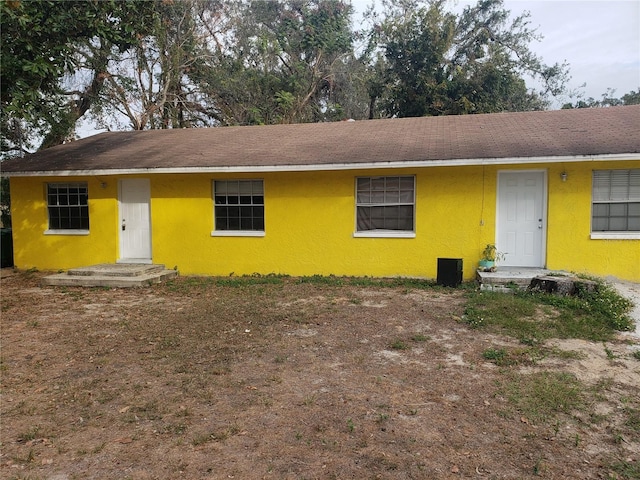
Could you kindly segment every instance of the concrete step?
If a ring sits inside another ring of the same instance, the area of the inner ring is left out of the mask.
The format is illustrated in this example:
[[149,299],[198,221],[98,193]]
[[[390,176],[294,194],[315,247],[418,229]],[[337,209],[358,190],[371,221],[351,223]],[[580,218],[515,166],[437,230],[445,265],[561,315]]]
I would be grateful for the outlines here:
[[107,287],[120,288],[148,286],[168,280],[178,275],[177,270],[166,270],[163,265],[147,265],[115,264],[113,265],[102,265],[90,267],[84,267],[77,269],[72,269],[74,273],[68,272],[47,276],[42,279],[42,285],[49,286]]
[[533,278],[550,274],[557,275],[567,275],[567,272],[553,272],[549,270],[538,268],[528,268],[502,267],[494,272],[485,272],[478,270],[476,273],[476,279],[480,285],[481,290],[500,291],[500,292],[509,291],[515,288],[522,289],[526,289],[530,284]]
[[100,264],[89,266],[70,269],[67,272],[68,275],[77,276],[104,276],[127,277],[146,275],[162,271],[166,268],[161,264],[138,264],[120,263],[118,264]]

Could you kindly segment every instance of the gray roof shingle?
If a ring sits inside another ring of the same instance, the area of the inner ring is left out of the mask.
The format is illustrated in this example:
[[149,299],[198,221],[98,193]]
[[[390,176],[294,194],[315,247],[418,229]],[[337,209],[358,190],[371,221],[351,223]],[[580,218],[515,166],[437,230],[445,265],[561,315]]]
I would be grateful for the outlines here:
[[417,163],[430,164],[482,163],[489,159],[504,163],[512,163],[522,159],[543,159],[616,155],[640,153],[640,105],[608,108],[392,119],[327,123],[117,132],[104,133],[40,151],[20,159],[8,160],[2,163],[3,174],[26,174],[40,172],[110,172],[154,169],[172,171],[222,170],[309,169],[353,168]]

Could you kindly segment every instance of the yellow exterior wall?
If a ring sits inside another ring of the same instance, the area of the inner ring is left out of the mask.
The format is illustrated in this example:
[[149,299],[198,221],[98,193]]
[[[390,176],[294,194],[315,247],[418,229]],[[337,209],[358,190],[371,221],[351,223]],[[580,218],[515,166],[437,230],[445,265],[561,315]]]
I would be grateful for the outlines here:
[[[152,261],[176,268],[183,274],[226,275],[260,274],[394,276],[436,277],[438,257],[463,258],[464,279],[472,279],[482,248],[495,239],[497,174],[501,170],[532,169],[546,170],[548,181],[548,216],[546,267],[603,276],[610,275],[640,283],[640,240],[590,240],[591,192],[591,173],[592,169],[638,168],[638,162],[594,162],[497,167],[493,166],[446,167],[360,171],[300,172],[252,174],[151,174]],[[88,178],[11,178],[15,262],[17,267],[55,270],[96,263],[115,262],[118,258],[118,177]],[[354,238],[355,222],[354,190],[356,176],[416,175],[416,238]],[[212,237],[213,217],[212,183],[214,179],[263,178],[265,194],[265,237]],[[43,235],[47,225],[45,186],[48,181],[88,181],[89,187],[90,236]],[[568,181],[561,182],[561,171],[568,172]]]
[[[112,179],[89,177],[43,177],[37,178],[15,177],[10,179],[12,223],[12,229],[14,248],[14,265],[21,269],[58,270],[99,263],[115,261],[118,248],[117,225],[117,182]],[[89,193],[89,211],[90,231],[89,235],[45,235],[48,225],[46,190],[47,183],[65,183],[80,181],[87,182]],[[101,182],[106,182],[105,188],[101,188]]]
[[[602,276],[611,276],[640,283],[640,239],[609,240],[590,239],[592,170],[640,168],[640,160],[624,162],[595,162],[575,164],[556,165],[549,169],[549,183],[547,261],[548,268]],[[560,176],[563,170],[567,173],[567,182],[562,182]]]

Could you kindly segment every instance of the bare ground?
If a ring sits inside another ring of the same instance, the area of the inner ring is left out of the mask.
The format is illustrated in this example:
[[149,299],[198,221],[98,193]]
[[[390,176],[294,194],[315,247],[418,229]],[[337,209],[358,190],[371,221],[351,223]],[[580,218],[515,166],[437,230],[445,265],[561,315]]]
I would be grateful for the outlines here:
[[[40,274],[18,273],[2,279],[2,377],[0,477],[26,479],[361,479],[546,479],[633,478],[640,462],[639,425],[640,419],[627,413],[640,411],[640,362],[629,354],[628,336],[606,345],[575,340],[553,341],[557,349],[581,352],[580,358],[550,357],[530,364],[500,368],[483,358],[483,351],[497,346],[518,347],[516,340],[471,329],[461,321],[465,294],[459,290],[320,286],[288,280],[278,285],[221,286],[183,277],[170,284],[132,290],[39,287]],[[565,371],[575,375],[588,394],[583,406],[567,414],[559,413],[550,418],[528,419],[515,405],[504,387],[513,379],[540,371]]]

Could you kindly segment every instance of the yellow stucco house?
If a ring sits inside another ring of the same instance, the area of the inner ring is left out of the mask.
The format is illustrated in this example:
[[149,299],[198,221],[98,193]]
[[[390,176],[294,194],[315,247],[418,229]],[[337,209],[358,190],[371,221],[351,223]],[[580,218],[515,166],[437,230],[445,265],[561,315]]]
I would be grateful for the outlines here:
[[101,263],[161,263],[184,274],[228,275],[261,274],[437,277],[437,258],[462,258],[464,279],[473,278],[484,245],[494,242],[505,255],[502,266],[543,267],[640,281],[640,106],[609,108],[340,122],[332,123],[104,133],[2,163],[2,173],[10,177],[15,265],[22,269],[56,270]]

